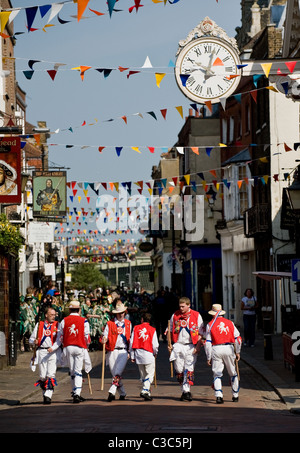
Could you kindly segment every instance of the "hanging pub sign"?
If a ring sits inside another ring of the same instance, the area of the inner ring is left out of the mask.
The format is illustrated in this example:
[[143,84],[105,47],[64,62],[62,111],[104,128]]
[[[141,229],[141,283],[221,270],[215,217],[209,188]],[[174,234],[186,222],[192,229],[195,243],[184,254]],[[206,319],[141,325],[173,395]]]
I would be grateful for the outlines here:
[[35,171],[33,174],[33,217],[38,218],[42,218],[46,221],[59,221],[59,218],[66,215],[66,172],[62,171]]
[[0,204],[17,204],[21,203],[21,160],[20,137],[7,136],[7,137],[0,137]]

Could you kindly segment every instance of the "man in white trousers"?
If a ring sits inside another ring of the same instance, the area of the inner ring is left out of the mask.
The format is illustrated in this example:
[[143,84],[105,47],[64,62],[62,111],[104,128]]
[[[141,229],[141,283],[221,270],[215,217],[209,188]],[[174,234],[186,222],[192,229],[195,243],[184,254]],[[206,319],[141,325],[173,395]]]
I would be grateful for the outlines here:
[[109,366],[112,377],[112,383],[108,395],[108,402],[114,401],[117,390],[120,396],[120,400],[125,400],[126,392],[123,384],[122,375],[127,363],[129,356],[128,352],[132,328],[131,322],[125,318],[127,308],[120,300],[116,300],[116,308],[112,312],[115,316],[114,320],[108,321],[105,327],[101,341],[105,346],[107,352],[106,357],[106,362]]
[[81,395],[83,378],[81,373],[84,367],[86,372],[89,372],[91,368],[91,364],[88,352],[88,346],[90,342],[90,333],[88,320],[85,318],[80,316],[80,302],[76,300],[70,301],[69,308],[70,314],[61,321],[62,341],[64,350],[63,352],[69,366],[71,381],[71,394],[73,397],[73,403],[79,403],[85,399]]
[[170,320],[170,329],[173,346],[167,346],[170,353],[169,361],[174,361],[175,369],[178,381],[181,386],[182,393],[181,397],[181,401],[192,401],[191,387],[194,383],[194,369],[197,358],[197,353],[199,352],[201,345],[201,339],[204,332],[204,327],[201,315],[196,311],[191,309],[190,299],[186,297],[181,297],[179,300],[179,309],[172,316]]
[[159,346],[156,329],[150,325],[151,319],[151,313],[144,313],[141,318],[141,324],[135,326],[130,341],[130,345],[129,349],[131,361],[136,363],[139,369],[140,377],[142,384],[142,389],[140,395],[146,401],[152,401],[151,390],[151,385],[154,379],[155,371],[155,359],[158,353]]
[[57,321],[55,321],[56,313],[54,309],[50,307],[46,308],[44,321],[40,321],[36,324],[29,340],[30,344],[35,345],[36,349],[36,355],[32,365],[33,372],[35,370],[35,366],[38,362],[40,378],[35,385],[40,385],[43,392],[43,404],[51,404],[54,386],[57,385],[55,375],[56,377],[57,363],[57,352],[59,349],[61,343],[58,335],[59,325]]
[[233,322],[223,317],[226,312],[222,308],[221,304],[214,304],[208,313],[213,316],[213,319],[207,324],[206,335],[205,350],[207,358],[207,365],[212,366],[213,378],[213,384],[215,392],[216,402],[218,404],[224,403],[222,387],[222,379],[224,367],[225,366],[231,379],[232,395],[232,402],[238,402],[239,396],[239,379],[236,362],[240,361],[241,341],[241,337],[239,332]]

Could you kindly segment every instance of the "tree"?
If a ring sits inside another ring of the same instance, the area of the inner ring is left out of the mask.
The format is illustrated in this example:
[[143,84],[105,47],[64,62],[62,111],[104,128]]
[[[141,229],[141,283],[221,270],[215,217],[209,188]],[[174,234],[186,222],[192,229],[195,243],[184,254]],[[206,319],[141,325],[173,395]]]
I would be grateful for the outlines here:
[[78,289],[83,289],[87,290],[91,288],[94,289],[97,287],[105,287],[109,286],[109,283],[104,276],[99,270],[99,269],[95,263],[84,263],[74,266],[72,272],[72,285]]

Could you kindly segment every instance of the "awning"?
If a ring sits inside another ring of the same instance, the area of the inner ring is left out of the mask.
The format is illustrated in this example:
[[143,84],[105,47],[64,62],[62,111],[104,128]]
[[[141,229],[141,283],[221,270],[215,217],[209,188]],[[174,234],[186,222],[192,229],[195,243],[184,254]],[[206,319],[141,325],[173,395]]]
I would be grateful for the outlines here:
[[262,271],[256,271],[251,273],[255,274],[254,275],[265,280],[271,281],[274,280],[279,280],[284,278],[288,278],[289,280],[292,276],[292,273],[288,272],[282,272]]

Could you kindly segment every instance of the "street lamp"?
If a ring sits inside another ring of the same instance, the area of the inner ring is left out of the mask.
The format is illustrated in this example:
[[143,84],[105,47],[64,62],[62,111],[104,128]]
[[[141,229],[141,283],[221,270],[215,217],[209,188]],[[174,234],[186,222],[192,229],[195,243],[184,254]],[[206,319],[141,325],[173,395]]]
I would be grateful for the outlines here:
[[287,193],[291,208],[295,216],[296,215],[300,215],[300,166],[299,164],[297,168],[295,171],[294,176],[294,180],[292,184],[292,185],[287,188]]

